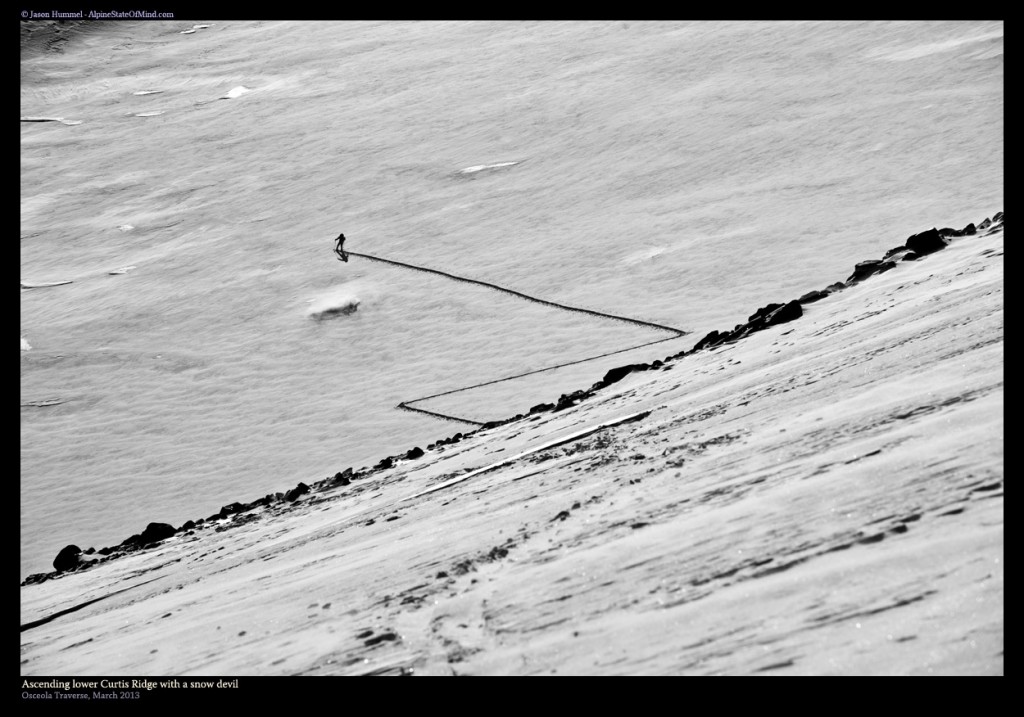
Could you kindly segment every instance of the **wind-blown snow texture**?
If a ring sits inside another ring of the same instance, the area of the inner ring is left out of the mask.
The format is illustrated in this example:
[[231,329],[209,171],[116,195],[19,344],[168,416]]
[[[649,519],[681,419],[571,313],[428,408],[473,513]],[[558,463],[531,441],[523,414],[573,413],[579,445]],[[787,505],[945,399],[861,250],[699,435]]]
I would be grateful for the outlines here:
[[[400,401],[652,340],[651,331],[547,309],[492,292],[377,264],[337,263],[332,238],[344,230],[349,249],[450,271],[563,303],[703,332],[743,321],[752,308],[845,278],[852,266],[931,226],[960,226],[1004,208],[1002,23],[361,23],[219,22],[189,35],[190,23],[118,23],[93,25],[54,53],[23,47],[21,115],[77,122],[22,122],[21,280],[30,283],[72,281],[21,293],[21,575],[46,570],[60,547],[114,544],[154,520],[178,524],[233,500],[249,499],[451,434],[450,425],[394,408]],[[513,414],[595,381],[611,366],[663,356],[693,345],[692,335],[634,356],[620,355],[449,398],[432,408],[485,421]],[[359,303],[353,312],[314,312],[354,286]],[[219,101],[240,85],[252,91]]]

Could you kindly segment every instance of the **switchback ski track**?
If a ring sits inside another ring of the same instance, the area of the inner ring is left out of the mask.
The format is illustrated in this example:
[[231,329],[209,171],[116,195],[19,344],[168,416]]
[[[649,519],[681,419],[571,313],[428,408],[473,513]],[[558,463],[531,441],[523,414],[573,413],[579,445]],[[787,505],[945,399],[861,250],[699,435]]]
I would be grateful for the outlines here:
[[587,362],[639,348],[676,339],[691,332],[669,326],[624,316],[567,305],[543,299],[492,283],[457,275],[440,270],[353,251],[347,251],[347,257],[358,257],[411,270],[424,272],[442,276],[452,280],[480,286],[508,294],[518,298],[565,311],[580,313],[605,319],[629,323],[634,325],[672,333],[672,336],[607,352],[577,360],[558,364],[518,374],[432,394],[399,403],[396,408],[428,415],[440,419],[482,426],[484,422],[451,415],[416,407],[411,404],[512,380],[540,373]]

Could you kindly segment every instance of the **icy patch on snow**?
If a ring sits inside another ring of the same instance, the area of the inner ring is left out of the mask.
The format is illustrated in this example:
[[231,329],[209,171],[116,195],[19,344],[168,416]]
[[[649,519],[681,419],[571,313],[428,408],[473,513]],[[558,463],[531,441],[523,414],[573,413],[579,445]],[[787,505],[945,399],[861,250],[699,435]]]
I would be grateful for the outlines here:
[[476,165],[459,170],[461,174],[470,174],[489,169],[501,168],[518,164],[521,161],[513,161],[511,162],[507,162],[485,165]]
[[622,261],[624,264],[631,265],[654,258],[654,257],[665,253],[671,249],[662,246],[658,246],[634,252],[624,257]]
[[238,97],[244,94],[252,91],[252,90],[243,86],[237,86],[224,95],[219,98],[222,99],[233,99]]

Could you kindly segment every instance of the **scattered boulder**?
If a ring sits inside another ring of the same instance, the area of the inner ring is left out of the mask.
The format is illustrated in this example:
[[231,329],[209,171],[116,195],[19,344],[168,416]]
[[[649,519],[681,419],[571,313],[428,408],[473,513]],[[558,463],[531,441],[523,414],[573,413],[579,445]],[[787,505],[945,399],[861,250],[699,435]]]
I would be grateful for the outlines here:
[[156,543],[166,539],[172,536],[177,532],[175,528],[169,524],[161,523],[149,523],[146,528],[139,537],[141,545],[148,545]]
[[122,541],[117,547],[127,548],[139,545],[141,544],[141,534],[134,534],[128,538]]
[[841,282],[837,282],[828,286],[825,290],[830,293],[834,293],[842,290],[846,288],[845,284]]
[[394,464],[392,457],[387,457],[378,462],[379,463],[374,467],[382,470],[392,468]]
[[405,459],[418,459],[424,455],[424,451],[417,446],[409,450],[405,455]]
[[85,555],[91,555],[95,553],[96,551],[94,547],[90,547],[83,551],[84,556]]
[[829,295],[827,291],[814,290],[805,294],[798,299],[800,304],[808,304],[819,300]]
[[1001,210],[1000,212],[995,213],[993,217],[993,221],[995,222],[1002,223],[1004,214]]
[[[294,502],[296,500],[302,495],[310,492],[310,487],[301,481],[296,487],[288,491],[284,495],[284,499],[290,502]],[[386,460],[390,460],[390,458]]]
[[692,351],[698,351],[706,347],[713,345],[719,340],[720,335],[717,330],[713,330],[706,335],[693,347]]
[[[986,218],[978,225],[977,229],[983,230],[987,228],[992,225],[992,219]],[[974,226],[972,224],[968,226]]]
[[[858,283],[872,275],[886,271],[895,267],[894,261],[873,260],[869,260],[856,264],[854,272],[846,281],[847,285]],[[942,241],[940,237],[938,241]]]
[[233,514],[244,512],[251,509],[252,505],[243,504],[239,502],[234,502],[221,508],[219,515],[223,518]]
[[945,248],[946,242],[936,228],[912,236],[907,239],[906,244],[907,248],[922,256]]
[[969,223],[960,233],[959,236],[966,236],[973,235],[977,233],[977,229],[973,223]]
[[61,572],[69,570],[78,566],[80,561],[81,549],[75,545],[68,545],[58,553],[53,562],[53,566],[56,571]]
[[766,317],[766,326],[772,326],[791,321],[802,316],[802,310],[800,300],[793,300],[775,310]]
[[555,408],[555,404],[551,403],[542,403],[534,406],[529,410],[529,414],[549,411]]
[[560,411],[572,406],[590,394],[580,389],[569,394],[565,394],[561,395],[553,411]]
[[755,322],[758,318],[764,317],[783,306],[783,304],[775,303],[772,303],[760,308],[752,315],[748,318],[748,322]]
[[344,471],[336,473],[333,478],[333,484],[345,486],[350,484],[353,474],[353,469],[350,467]]
[[196,527],[196,523],[191,520],[187,520],[181,527],[178,531],[184,531],[191,530]]
[[614,368],[608,371],[600,382],[603,387],[617,382],[621,380],[631,372],[641,370],[647,370],[648,364],[632,364]]

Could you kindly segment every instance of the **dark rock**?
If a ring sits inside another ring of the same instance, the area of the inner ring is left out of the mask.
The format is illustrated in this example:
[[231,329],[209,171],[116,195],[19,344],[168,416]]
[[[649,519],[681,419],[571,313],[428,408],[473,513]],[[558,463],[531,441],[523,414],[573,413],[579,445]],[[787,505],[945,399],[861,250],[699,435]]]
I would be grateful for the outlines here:
[[555,404],[551,403],[542,403],[536,405],[529,410],[530,414],[549,411],[555,408]]
[[842,290],[846,288],[845,284],[840,282],[836,282],[826,287],[826,291],[830,293],[834,293]]
[[692,350],[693,352],[698,351],[708,346],[713,345],[714,342],[718,340],[720,335],[717,330],[714,330],[709,333],[696,344],[694,346]]
[[[992,222],[989,218],[985,218],[978,226],[977,229],[983,230],[991,226]],[[972,224],[968,226],[974,226]]]
[[608,371],[599,383],[605,386],[615,383],[621,380],[630,373],[636,370],[641,366],[646,366],[646,364],[632,364],[614,368]]
[[[310,487],[301,481],[296,487],[286,492],[284,496],[284,499],[290,502],[294,502],[296,500],[302,495],[310,492]],[[390,460],[390,458],[386,460]]]
[[914,261],[920,258],[920,256],[918,253],[911,251],[902,257],[902,261]]
[[353,469],[349,466],[345,471],[336,473],[333,478],[333,483],[341,485],[349,485],[353,474]]
[[652,369],[659,368],[664,365],[664,362],[660,360],[655,360],[650,366]]
[[[886,271],[895,267],[895,263],[891,261],[873,260],[868,260],[857,264],[852,275],[847,280],[847,284],[852,284],[860,282],[872,275]],[[942,241],[940,237],[939,241]]]
[[421,457],[425,454],[423,450],[417,446],[407,452],[405,456],[406,459],[416,459]]
[[907,247],[904,245],[900,245],[902,246],[895,247],[889,250],[884,254],[883,259],[888,259],[893,256],[901,252],[907,251]]
[[118,547],[128,547],[137,545],[141,544],[142,539],[140,534],[134,534],[128,538],[123,541]]
[[191,520],[187,520],[181,527],[178,531],[184,531],[191,530],[196,527],[196,523]]
[[798,299],[799,303],[804,304],[812,303],[828,296],[830,292],[817,290],[813,290],[805,294]]
[[91,555],[95,553],[96,552],[94,547],[90,547],[83,551],[83,554],[87,555]]
[[992,219],[994,224],[1003,224],[1003,212],[1001,211],[995,214]]
[[922,256],[945,248],[946,242],[936,229],[932,229],[909,237],[905,245],[911,250]]
[[364,645],[370,647],[385,641],[394,641],[398,639],[398,635],[392,632],[386,632],[388,633],[379,634],[364,641]]
[[222,517],[220,513],[219,513],[208,516],[205,520],[208,522],[212,522],[218,520],[220,520]]
[[444,571],[440,571],[434,576],[438,579],[448,578],[448,573]]
[[176,529],[169,524],[161,523],[149,523],[147,527],[139,537],[141,545],[147,545],[159,542],[172,536],[176,533]]
[[977,229],[973,223],[970,223],[962,230],[959,236],[968,236],[973,235],[977,233]]
[[799,300],[793,300],[777,309],[767,316],[766,326],[772,326],[791,321],[801,317],[803,312]]
[[734,342],[744,337],[761,329],[765,326],[763,317],[759,317],[757,321],[735,326],[733,331],[727,333],[722,335],[715,341],[715,345],[722,345],[728,343]]
[[551,522],[558,521],[564,521],[570,517],[570,511],[563,510],[554,517]]
[[206,518],[201,518],[196,521],[195,522],[196,526],[202,525],[206,522]]
[[490,421],[485,423],[480,426],[480,430],[484,430],[492,428],[503,425],[504,421]]
[[68,545],[60,551],[53,561],[53,566],[56,571],[63,572],[78,566],[80,560],[81,550],[77,545]]
[[[938,230],[939,235],[944,238],[951,237],[959,237],[968,232],[966,227],[962,232],[948,227],[946,227]],[[972,224],[967,226],[973,230],[970,233],[974,233],[973,229],[974,225]]]
[[98,550],[97,552],[102,555],[108,555],[112,553],[116,550],[116,547],[105,547]]
[[766,316],[784,305],[777,303],[771,303],[760,308],[752,315],[748,318],[748,322],[755,322],[759,317]]
[[585,398],[589,397],[592,393],[581,390],[577,390],[569,394],[563,394],[559,399],[553,410],[556,411],[560,411],[572,406]]
[[394,465],[392,457],[386,457],[379,462],[375,467],[382,470],[391,468]]
[[243,504],[239,502],[234,502],[221,508],[219,514],[222,518],[251,509],[251,506]]

